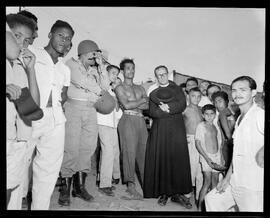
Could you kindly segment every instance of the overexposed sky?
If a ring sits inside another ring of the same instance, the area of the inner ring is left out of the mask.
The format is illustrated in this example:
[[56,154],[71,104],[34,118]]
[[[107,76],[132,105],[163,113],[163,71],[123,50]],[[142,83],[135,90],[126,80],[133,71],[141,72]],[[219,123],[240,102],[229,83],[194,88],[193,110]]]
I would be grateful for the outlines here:
[[[258,91],[262,91],[262,85],[265,78],[265,9],[241,8],[193,8],[145,7],[22,7],[38,16],[39,36],[33,44],[39,46],[47,45],[49,31],[54,22],[59,19],[69,22],[75,31],[72,49],[66,58],[77,55],[77,47],[80,41],[86,39],[94,40],[103,49],[109,51],[109,61],[117,66],[124,57],[134,58],[136,66],[135,82],[145,81],[149,78],[154,78],[154,68],[159,65],[166,65],[170,71],[175,70],[180,73],[228,84],[235,78],[242,75],[249,75],[257,81]],[[5,12],[10,13],[18,12],[18,7],[7,7]]]

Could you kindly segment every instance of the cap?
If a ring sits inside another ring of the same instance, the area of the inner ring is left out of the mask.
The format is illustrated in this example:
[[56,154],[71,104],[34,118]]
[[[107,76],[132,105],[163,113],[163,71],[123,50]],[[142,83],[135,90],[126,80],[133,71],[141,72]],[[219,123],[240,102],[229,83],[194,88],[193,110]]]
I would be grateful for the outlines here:
[[89,52],[100,51],[99,47],[98,46],[94,41],[90,40],[84,40],[80,42],[78,46],[78,55],[89,53]]

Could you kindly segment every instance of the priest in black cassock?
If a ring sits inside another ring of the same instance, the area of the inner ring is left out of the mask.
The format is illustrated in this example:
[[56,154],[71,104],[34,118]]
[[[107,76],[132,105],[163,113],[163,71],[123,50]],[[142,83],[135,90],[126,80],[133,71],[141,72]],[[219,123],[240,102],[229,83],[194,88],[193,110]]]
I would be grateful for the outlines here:
[[166,66],[157,66],[154,72],[159,84],[158,88],[151,92],[149,103],[149,114],[153,121],[147,143],[145,161],[145,169],[143,189],[144,198],[159,198],[158,204],[163,206],[166,205],[168,198],[170,197],[171,201],[179,203],[189,209],[192,207],[191,202],[183,195],[192,192],[192,186],[191,177],[189,156],[186,135],[185,125],[183,120],[182,113],[186,107],[186,99],[182,89],[173,82],[168,80],[168,70]]

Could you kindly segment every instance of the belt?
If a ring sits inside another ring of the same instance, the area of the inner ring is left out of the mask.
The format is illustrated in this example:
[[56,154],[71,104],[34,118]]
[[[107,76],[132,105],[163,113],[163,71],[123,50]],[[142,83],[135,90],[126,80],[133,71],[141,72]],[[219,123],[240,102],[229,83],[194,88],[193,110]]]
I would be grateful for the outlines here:
[[84,106],[93,106],[94,104],[94,102],[88,101],[77,100],[70,98],[68,98],[67,101],[68,102],[72,104]]
[[123,113],[128,115],[139,116],[140,117],[144,117],[142,113],[134,111],[128,111],[126,109]]

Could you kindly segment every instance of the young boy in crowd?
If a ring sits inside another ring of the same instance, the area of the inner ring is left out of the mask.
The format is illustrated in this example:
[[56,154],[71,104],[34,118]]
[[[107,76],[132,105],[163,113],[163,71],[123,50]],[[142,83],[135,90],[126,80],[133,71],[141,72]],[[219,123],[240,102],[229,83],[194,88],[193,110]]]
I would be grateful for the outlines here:
[[190,102],[188,92],[189,94],[190,89],[195,88],[193,87],[198,87],[198,80],[194,77],[190,77],[186,80],[186,84],[185,91],[187,93],[186,98],[187,104],[188,106]]
[[[199,154],[196,148],[195,143],[195,133],[197,125],[203,120],[201,109],[198,105],[201,99],[201,92],[199,88],[198,87],[194,87],[189,90],[188,97],[189,95],[190,104],[188,105],[183,113],[183,116],[186,130],[188,146],[190,159],[191,172],[192,184],[193,188],[195,185],[195,178],[197,174],[197,171],[200,170],[199,159]],[[186,195],[186,197],[190,197],[190,193],[189,195]]]
[[234,129],[235,121],[234,115],[228,106],[229,102],[228,94],[226,92],[222,91],[218,91],[213,94],[212,97],[214,104],[217,109],[219,113],[218,118],[218,124],[221,130],[222,138],[223,140],[222,153],[225,163],[225,167],[229,167],[231,161],[232,155],[233,146],[232,139],[232,134]]
[[205,120],[198,124],[196,129],[195,138],[196,147],[200,155],[200,162],[202,167],[203,177],[203,185],[199,195],[198,208],[201,212],[202,203],[207,192],[208,192],[209,188],[213,189],[218,184],[219,172],[215,169],[219,169],[220,165],[220,158],[221,158],[220,154],[221,136],[213,123],[214,119],[216,116],[216,107],[210,104],[206,104],[202,109],[203,119]]
[[211,104],[211,102],[207,96],[207,89],[210,84],[211,86],[211,82],[206,80],[205,80],[201,81],[201,82],[199,86],[199,88],[202,94],[201,101],[199,102],[199,106],[202,107],[207,104]]
[[[117,128],[118,122],[122,113],[118,106],[110,113],[105,115],[97,112],[97,119],[99,135],[100,142],[101,146],[100,165],[100,178],[99,191],[103,194],[110,196],[114,196],[113,188],[116,188],[112,184],[112,179],[116,180],[120,180],[120,166],[119,161],[120,157],[118,137]],[[109,93],[116,98],[113,90],[119,83],[117,80],[120,70],[120,68],[114,65],[107,65],[106,69],[110,83],[108,90]]]

